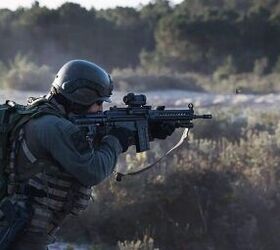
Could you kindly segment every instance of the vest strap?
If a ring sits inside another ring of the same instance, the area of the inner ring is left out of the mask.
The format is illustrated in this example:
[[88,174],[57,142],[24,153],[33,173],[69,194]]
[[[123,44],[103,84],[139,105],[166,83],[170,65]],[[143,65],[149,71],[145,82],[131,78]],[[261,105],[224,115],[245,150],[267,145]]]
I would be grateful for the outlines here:
[[29,161],[33,164],[37,161],[37,159],[34,155],[30,150],[28,147],[25,139],[23,139],[21,143],[22,143],[21,145],[24,153],[25,153],[26,156]]

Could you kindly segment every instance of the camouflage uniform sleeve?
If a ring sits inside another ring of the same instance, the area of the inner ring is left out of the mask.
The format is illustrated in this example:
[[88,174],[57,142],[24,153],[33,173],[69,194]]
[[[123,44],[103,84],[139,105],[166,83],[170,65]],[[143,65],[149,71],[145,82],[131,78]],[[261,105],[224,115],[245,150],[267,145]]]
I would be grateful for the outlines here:
[[41,147],[41,151],[45,151],[45,154],[49,155],[63,167],[67,172],[76,177],[79,181],[85,185],[96,185],[110,175],[115,167],[117,161],[118,155],[122,152],[122,148],[117,138],[113,136],[109,135],[103,138],[99,147],[95,150],[90,149],[85,137],[78,127],[71,123],[70,121],[56,117],[50,116],[45,116],[38,120],[32,127],[32,131],[35,141],[40,145],[35,145],[37,149]]

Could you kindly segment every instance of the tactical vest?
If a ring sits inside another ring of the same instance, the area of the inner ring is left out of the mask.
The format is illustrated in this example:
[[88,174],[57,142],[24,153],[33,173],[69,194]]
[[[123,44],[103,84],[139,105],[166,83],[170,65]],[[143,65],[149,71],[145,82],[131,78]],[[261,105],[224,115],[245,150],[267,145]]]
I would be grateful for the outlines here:
[[[77,215],[88,206],[92,192],[91,187],[85,186],[78,182],[75,178],[64,171],[63,168],[55,164],[55,161],[49,161],[37,159],[30,150],[27,145],[24,133],[24,129],[21,129],[13,142],[8,169],[9,182],[8,187],[8,194],[14,198],[17,202],[28,201],[33,210],[33,215],[30,224],[26,230],[32,232],[41,232],[50,234],[61,224],[65,217],[69,214]],[[30,164],[28,168],[18,171],[20,167],[20,162],[17,162],[16,157],[21,148]],[[59,116],[63,116],[54,109],[48,104],[47,105],[43,103],[40,108],[41,115],[46,114],[51,114]]]

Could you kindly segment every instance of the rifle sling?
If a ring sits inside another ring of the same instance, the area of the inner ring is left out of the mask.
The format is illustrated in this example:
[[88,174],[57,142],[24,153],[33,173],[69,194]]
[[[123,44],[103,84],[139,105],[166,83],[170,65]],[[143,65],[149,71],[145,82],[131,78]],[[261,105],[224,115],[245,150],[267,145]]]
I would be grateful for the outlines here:
[[179,147],[186,141],[188,141],[188,137],[190,129],[191,128],[185,128],[179,141],[169,150],[165,153],[158,159],[154,162],[143,168],[142,169],[131,172],[125,173],[116,172],[116,179],[119,183],[121,181],[124,176],[134,176],[142,173],[145,172],[153,167],[172,152]]

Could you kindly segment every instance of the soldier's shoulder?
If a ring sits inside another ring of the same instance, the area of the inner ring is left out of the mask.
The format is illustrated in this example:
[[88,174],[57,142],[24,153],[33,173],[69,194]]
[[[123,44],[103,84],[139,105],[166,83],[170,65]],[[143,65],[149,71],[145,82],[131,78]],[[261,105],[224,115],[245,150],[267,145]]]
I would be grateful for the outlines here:
[[39,117],[37,117],[33,119],[32,118],[30,122],[35,125],[46,126],[50,126],[54,125],[58,123],[67,123],[71,122],[62,117],[50,114],[46,114]]
[[49,132],[52,131],[59,132],[57,131],[62,131],[77,130],[77,127],[71,122],[65,118],[59,116],[48,114],[47,114],[31,120],[27,125],[28,128],[35,131],[40,131],[45,130]]

